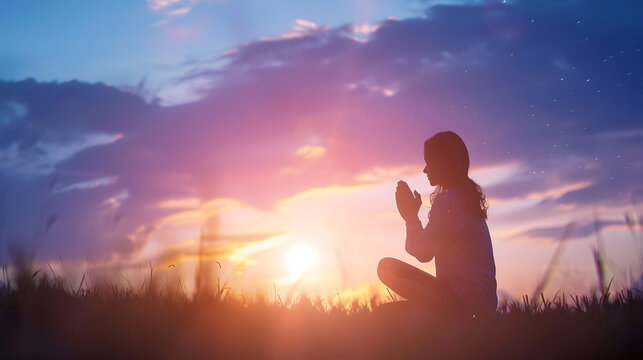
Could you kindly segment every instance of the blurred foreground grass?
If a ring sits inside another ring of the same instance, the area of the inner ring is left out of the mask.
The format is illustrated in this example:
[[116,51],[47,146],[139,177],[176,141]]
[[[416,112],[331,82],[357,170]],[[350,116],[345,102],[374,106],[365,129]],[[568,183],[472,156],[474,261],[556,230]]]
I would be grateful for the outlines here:
[[188,297],[183,294],[157,291],[151,283],[136,290],[107,286],[73,289],[62,279],[24,272],[12,282],[6,280],[0,284],[0,358],[43,358],[56,359],[125,358],[130,359],[273,358],[277,359],[344,358],[390,359],[409,358],[543,359],[550,358],[642,358],[643,300],[638,289],[593,296],[558,296],[550,301],[542,298],[536,303],[526,297],[520,302],[506,304],[491,318],[449,318],[440,314],[421,319],[401,306],[390,306],[387,312],[377,311],[381,301],[374,298],[362,303],[328,305],[320,300],[302,297],[288,306],[276,299],[257,298],[251,299],[227,296],[221,291],[212,291]]

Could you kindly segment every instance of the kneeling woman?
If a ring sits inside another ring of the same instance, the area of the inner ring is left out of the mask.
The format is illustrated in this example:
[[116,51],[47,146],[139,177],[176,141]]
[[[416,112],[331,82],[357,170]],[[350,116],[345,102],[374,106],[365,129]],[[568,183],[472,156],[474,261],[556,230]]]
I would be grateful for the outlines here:
[[423,228],[417,214],[422,203],[418,191],[412,191],[404,181],[398,182],[395,195],[398,211],[406,223],[406,251],[421,262],[429,262],[435,257],[436,277],[397,259],[385,258],[380,261],[377,271],[379,277],[384,284],[411,303],[428,307],[428,311],[453,312],[481,315],[493,313],[497,306],[495,266],[490,235],[486,223],[488,206],[480,187],[468,177],[469,155],[463,140],[454,132],[439,132],[424,143],[425,172],[431,185],[437,187],[431,196],[431,208],[427,225]]

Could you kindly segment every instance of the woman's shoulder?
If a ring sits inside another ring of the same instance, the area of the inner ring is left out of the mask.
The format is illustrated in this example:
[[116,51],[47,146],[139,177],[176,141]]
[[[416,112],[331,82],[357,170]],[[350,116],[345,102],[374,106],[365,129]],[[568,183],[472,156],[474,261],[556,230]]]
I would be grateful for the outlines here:
[[456,211],[461,208],[462,200],[461,196],[457,190],[453,189],[447,189],[437,194],[434,198],[432,207],[435,207],[451,211]]
[[461,192],[456,188],[450,188],[446,189],[435,196],[434,201],[439,202],[445,204],[459,204],[462,200],[462,196]]
[[445,190],[435,196],[432,207],[436,207],[442,211],[446,211],[450,213],[457,213],[461,220],[462,220],[471,216],[476,218],[475,212],[466,205],[466,200],[465,195],[461,189],[454,187]]

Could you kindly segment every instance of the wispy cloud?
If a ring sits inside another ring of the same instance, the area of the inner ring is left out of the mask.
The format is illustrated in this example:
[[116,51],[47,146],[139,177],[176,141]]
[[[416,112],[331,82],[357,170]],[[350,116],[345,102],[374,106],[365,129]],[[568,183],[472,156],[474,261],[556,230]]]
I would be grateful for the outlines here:
[[197,4],[205,2],[210,2],[213,0],[146,0],[147,6],[151,11],[159,15],[161,17],[152,25],[157,26],[162,26],[168,24],[174,18],[184,16],[190,13]]
[[[616,220],[598,220],[589,222],[585,221],[581,223],[575,223],[569,236],[573,239],[581,239],[590,236],[596,236],[596,232],[599,232],[614,228],[625,229],[625,222]],[[560,225],[562,226],[548,227],[541,227],[525,230],[513,236],[514,239],[559,241],[567,225]]]
[[182,0],[146,0],[147,5],[150,9],[154,11],[158,11],[163,10],[174,5],[184,3],[190,1]]
[[15,173],[48,175],[55,171],[56,165],[75,155],[93,147],[112,144],[122,138],[123,134],[86,134],[86,135],[64,141],[49,140],[45,139],[37,141],[32,147],[25,148],[20,146],[18,142],[11,143],[9,147],[4,149],[0,149],[0,169],[7,171],[11,171]]
[[204,0],[146,0],[147,5],[149,9],[155,12],[159,12],[166,15],[171,16],[181,16],[189,13],[196,4],[201,1],[202,2]]
[[293,23],[290,31],[285,32],[281,34],[277,37],[261,37],[258,41],[271,41],[287,39],[291,39],[300,38],[308,36],[312,36],[325,32],[331,28],[328,26],[321,26],[309,20],[303,19],[295,19]]
[[326,153],[326,148],[322,146],[305,145],[295,150],[295,155],[296,155],[305,159],[318,159],[323,157]]

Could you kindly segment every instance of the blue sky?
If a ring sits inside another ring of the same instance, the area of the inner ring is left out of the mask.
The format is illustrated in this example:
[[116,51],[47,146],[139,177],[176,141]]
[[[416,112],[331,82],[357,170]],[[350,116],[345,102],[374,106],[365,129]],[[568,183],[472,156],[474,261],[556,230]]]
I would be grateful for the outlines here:
[[[290,31],[296,19],[306,19],[321,25],[334,27],[347,24],[374,24],[389,16],[405,18],[420,13],[424,5],[410,1],[346,1],[336,0],[323,2],[246,0],[216,1],[180,1],[161,8],[164,2],[123,0],[101,1],[66,0],[62,1],[13,1],[0,3],[0,45],[3,50],[0,56],[0,78],[11,80],[32,77],[42,81],[62,81],[72,78],[90,82],[106,82],[116,85],[136,85],[143,76],[156,87],[174,75],[177,67],[186,61],[212,58],[237,45],[264,37],[275,36]],[[184,38],[173,38],[167,34],[170,29],[194,30]],[[183,15],[167,15],[174,9],[190,9]]]
[[[177,262],[186,272],[193,268],[200,234],[216,222],[222,238],[207,249],[237,286],[256,289],[286,278],[279,260],[289,247],[303,244],[316,251],[321,263],[334,264],[299,284],[319,293],[354,290],[375,282],[375,267],[380,258],[393,255],[412,262],[402,251],[403,227],[392,202],[396,180],[405,179],[427,199],[432,190],[422,176],[422,142],[437,131],[453,130],[462,136],[472,156],[472,177],[484,187],[491,203],[489,221],[498,267],[499,288],[517,294],[533,289],[568,223],[575,225],[557,276],[559,285],[590,291],[596,279],[590,248],[596,246],[595,223],[604,234],[609,270],[620,286],[628,286],[642,270],[640,237],[643,191],[643,125],[643,22],[638,1],[607,3],[596,1],[371,2],[163,1],[128,1],[4,2],[0,8],[0,260],[6,261],[17,244],[41,261],[63,258],[119,271],[152,261],[162,267]],[[638,220],[630,229],[624,214]]]

